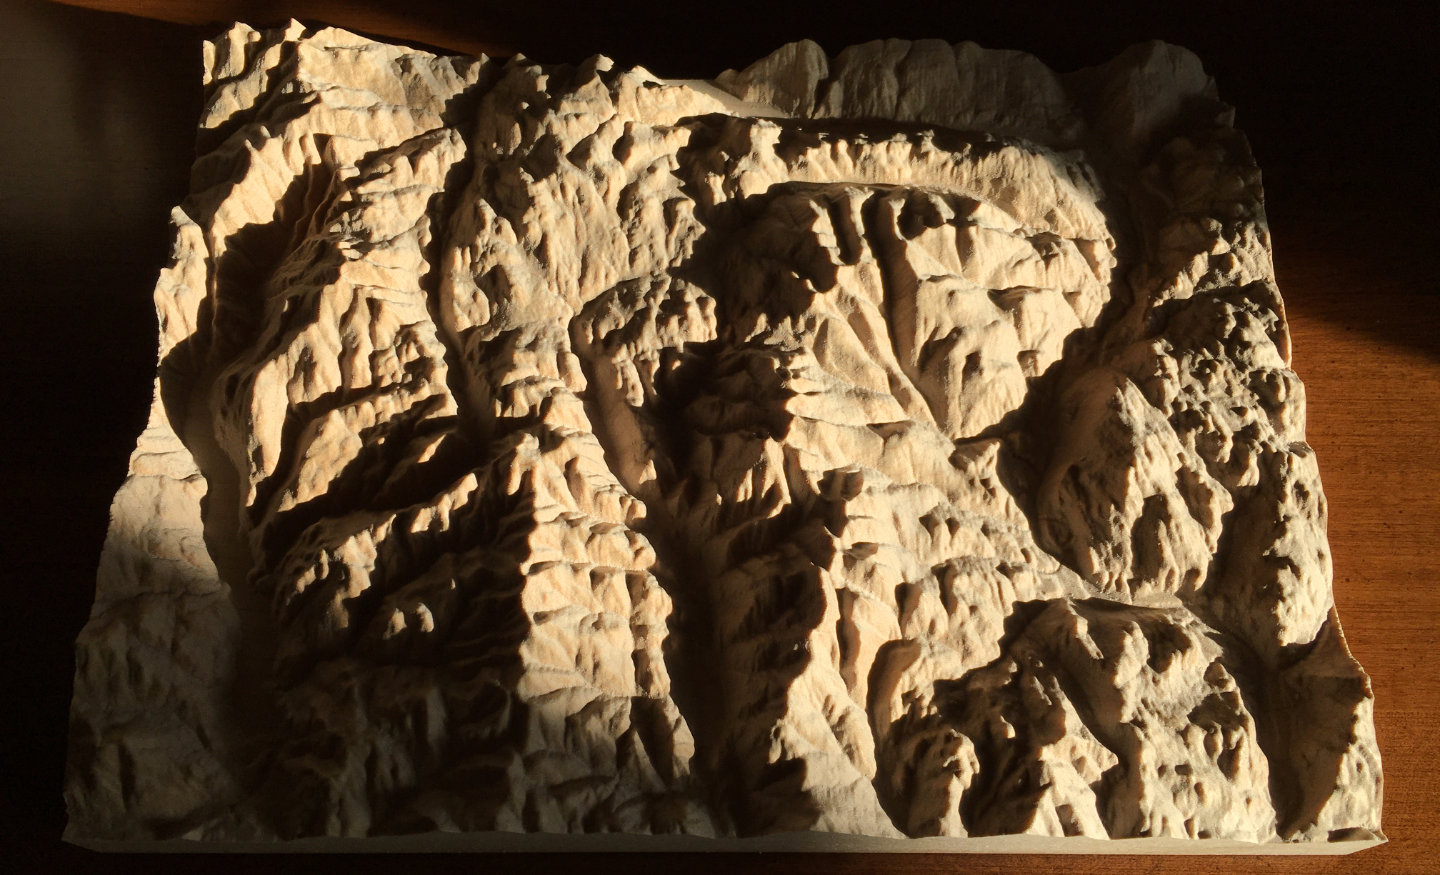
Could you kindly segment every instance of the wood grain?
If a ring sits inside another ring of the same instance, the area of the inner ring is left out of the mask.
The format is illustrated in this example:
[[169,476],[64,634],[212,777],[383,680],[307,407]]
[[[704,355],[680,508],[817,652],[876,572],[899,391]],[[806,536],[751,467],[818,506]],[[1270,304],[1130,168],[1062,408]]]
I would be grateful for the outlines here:
[[[1372,677],[1386,782],[1384,825],[1390,844],[1344,858],[1278,858],[967,856],[607,856],[582,859],[513,854],[483,861],[450,857],[266,859],[263,867],[280,871],[392,872],[399,866],[435,871],[536,872],[560,867],[631,874],[646,871],[815,873],[1204,873],[1208,872],[1331,873],[1440,871],[1440,774],[1433,763],[1440,723],[1440,310],[1434,245],[1424,223],[1433,208],[1433,189],[1401,169],[1346,166],[1359,140],[1377,144],[1391,132],[1349,129],[1333,143],[1287,149],[1282,138],[1257,139],[1260,164],[1267,174],[1278,281],[1288,308],[1296,368],[1308,389],[1308,438],[1317,451],[1329,505],[1337,607],[1353,652]],[[63,611],[35,606],[33,583],[6,589],[15,652],[33,659],[31,693],[30,713],[7,715],[4,748],[42,751],[38,767],[12,769],[0,815],[0,870],[17,871],[254,871],[255,859],[101,857],[58,843],[59,743],[68,695],[69,647],[88,596],[82,578],[61,578]],[[115,411],[129,406],[106,397],[106,388],[50,368],[56,388],[34,395],[37,418],[63,417],[62,403],[100,411],[89,436],[55,431],[55,452],[4,456],[15,467],[4,479],[6,505],[54,510],[15,516],[9,538],[30,553],[63,548],[80,554],[71,564],[92,579],[106,503],[124,470],[123,458],[138,426]],[[148,319],[149,286],[166,231],[150,200],[169,199],[184,169],[116,157],[102,170],[118,179],[150,176],[152,190],[140,209],[98,215],[80,202],[55,215],[70,223],[72,240],[83,226],[111,228],[111,239],[77,258],[57,233],[2,235],[53,248],[10,263],[36,265],[33,276],[12,271],[4,297],[10,319],[76,320],[97,335],[108,326],[84,308],[123,298],[125,319]],[[538,32],[518,33],[512,23],[489,25],[482,13],[422,0],[401,7],[325,0],[187,3],[176,0],[72,0],[78,5],[206,27],[242,18],[257,24],[295,16],[335,23],[369,34],[468,52],[508,53],[514,44],[544,42]],[[107,33],[142,42],[149,30],[97,12],[67,11],[45,17],[48,28],[75,36],[77,51],[100,54]],[[132,111],[125,119],[159,141],[189,143],[198,106]],[[125,392],[144,394],[153,368],[146,335],[123,354],[90,350],[102,362],[125,371]],[[61,506],[45,495],[59,483],[72,486],[94,549],[74,551]],[[61,167],[33,186],[36,198],[55,197],[97,178]],[[137,50],[86,75],[145,79],[145,52]],[[37,361],[50,350],[34,331],[16,332],[10,352],[19,361]],[[1282,123],[1246,115],[1247,105],[1222,83],[1222,92],[1241,105],[1240,127],[1284,132]],[[202,35],[156,26],[154,44],[172,49]],[[1299,40],[1288,62],[1317,65],[1329,62]],[[120,285],[105,264],[132,263],[135,251],[148,253]],[[1336,173],[1319,192],[1308,190],[1317,174],[1333,163]],[[1222,69],[1239,62],[1195,45]],[[29,573],[19,558],[4,565],[13,575]],[[1038,26],[1033,18],[1013,24],[1015,35]],[[79,296],[23,294],[44,287]],[[1041,52],[1018,36],[1009,45]],[[36,363],[21,374],[47,373]]]
[[1290,313],[1295,368],[1307,386],[1309,440],[1317,452],[1330,511],[1329,534],[1334,561],[1336,603],[1352,652],[1370,674],[1376,697],[1376,723],[1386,781],[1383,823],[1391,844],[1362,856],[1363,865],[1394,871],[1434,867],[1440,812],[1440,778],[1433,764],[1440,723],[1440,552],[1436,548],[1440,507],[1440,316],[1433,278],[1417,275],[1413,253],[1356,248],[1336,225],[1314,224],[1275,231],[1277,276]]

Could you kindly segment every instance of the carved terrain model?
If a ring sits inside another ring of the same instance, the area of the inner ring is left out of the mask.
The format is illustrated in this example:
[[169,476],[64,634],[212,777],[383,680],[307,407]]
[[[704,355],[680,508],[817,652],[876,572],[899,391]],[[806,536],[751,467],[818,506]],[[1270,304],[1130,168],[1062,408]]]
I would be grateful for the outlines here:
[[67,794],[74,842],[194,839],[254,846],[280,839],[419,837],[427,848],[519,832],[649,836],[625,847],[1347,852],[1380,841],[1381,772],[1367,678],[1348,653],[1333,608],[1324,501],[1274,276],[1257,166],[1194,55],[1161,43],[1137,46],[1106,65],[1060,76],[1029,55],[933,41],[866,43],[831,57],[803,42],[712,82],[666,81],[597,57],[574,66],[440,56],[295,24],[280,32],[237,27],[207,48],[206,98],[190,197],[174,213],[175,249],[157,287],[160,362],[152,412],[114,505],[91,618],[79,640]]

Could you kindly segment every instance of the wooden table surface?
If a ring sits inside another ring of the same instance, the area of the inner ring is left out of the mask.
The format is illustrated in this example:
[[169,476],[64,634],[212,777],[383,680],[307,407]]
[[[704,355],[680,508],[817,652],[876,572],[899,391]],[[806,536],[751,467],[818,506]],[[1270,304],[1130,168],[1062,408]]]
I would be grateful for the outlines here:
[[[481,14],[429,0],[393,5],[330,2],[262,3],[81,0],[87,5],[142,13],[144,18],[23,0],[0,0],[0,281],[0,344],[9,426],[3,433],[0,647],[6,671],[0,673],[0,872],[277,870],[376,872],[402,866],[434,871],[545,871],[563,866],[592,871],[957,872],[1440,872],[1440,786],[1434,754],[1440,731],[1440,304],[1436,178],[1428,151],[1435,145],[1435,59],[1423,36],[1440,30],[1411,11],[1335,3],[1318,12],[1221,1],[1177,15],[1140,3],[1110,4],[1104,14],[1082,4],[928,8],[884,1],[860,16],[837,4],[672,4],[649,20],[638,6],[524,2]],[[1372,676],[1386,783],[1384,825],[1390,844],[1349,857],[1295,858],[776,855],[427,857],[221,858],[101,856],[63,845],[62,777],[73,640],[87,612],[108,506],[146,412],[154,364],[150,290],[168,247],[167,210],[184,195],[199,95],[199,42],[231,17],[266,25],[292,15],[460,51],[523,51],[544,61],[576,60],[597,50],[670,76],[706,76],[747,62],[790,39],[813,35],[831,51],[876,36],[933,36],[1032,51],[1061,70],[1105,60],[1128,43],[1155,36],[1196,49],[1237,111],[1264,171],[1278,279],[1291,322],[1295,367],[1307,387],[1310,441],[1317,451],[1329,505],[1336,602],[1353,653]]]

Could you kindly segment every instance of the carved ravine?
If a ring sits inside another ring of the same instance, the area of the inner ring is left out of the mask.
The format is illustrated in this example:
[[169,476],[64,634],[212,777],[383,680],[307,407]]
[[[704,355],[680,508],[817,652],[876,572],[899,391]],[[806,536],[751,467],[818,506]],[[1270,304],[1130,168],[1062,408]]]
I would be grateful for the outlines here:
[[239,25],[206,48],[206,97],[190,196],[174,213],[174,253],[157,286],[160,361],[152,411],[115,500],[91,617],[79,639],[67,788],[70,840],[98,846],[183,839],[253,847],[493,847],[751,848],[1342,853],[1380,842],[1381,776],[1368,679],[1348,653],[1333,607],[1326,511],[1274,275],[1256,162],[1195,56],[1160,42],[1134,47],[1106,65],[1061,75],[1026,54],[932,41],[868,42],[832,57],[805,41],[713,81],[664,81],[599,57],[571,66],[436,55],[297,24],[266,32]]

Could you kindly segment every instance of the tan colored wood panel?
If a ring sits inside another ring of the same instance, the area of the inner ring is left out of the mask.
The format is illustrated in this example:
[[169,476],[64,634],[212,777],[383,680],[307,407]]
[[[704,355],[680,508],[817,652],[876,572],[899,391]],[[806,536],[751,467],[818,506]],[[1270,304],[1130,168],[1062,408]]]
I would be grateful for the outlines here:
[[[1360,249],[1340,217],[1316,213],[1273,226],[1279,286],[1288,304],[1296,368],[1307,387],[1310,441],[1318,454],[1329,505],[1337,607],[1353,651],[1372,677],[1376,696],[1376,721],[1386,776],[1385,828],[1391,843],[1350,857],[1306,858],[853,856],[649,857],[644,864],[616,855],[582,868],[618,872],[632,862],[637,871],[683,866],[689,870],[807,873],[875,872],[1134,873],[1270,872],[1281,873],[1440,871],[1440,774],[1433,755],[1440,732],[1440,411],[1440,301],[1427,254],[1394,249]],[[450,27],[428,1],[402,8],[312,0],[288,4],[165,0],[70,0],[75,5],[204,26],[242,18],[259,24],[295,16],[330,21],[362,32],[467,52],[508,53],[511,35],[483,32],[476,13],[465,28]],[[473,863],[443,858],[425,865],[438,871],[473,868]],[[535,867],[523,857],[509,857],[495,868],[515,872]],[[400,863],[374,860],[353,864],[358,871],[391,869]],[[244,859],[214,866],[221,871],[250,869]]]

